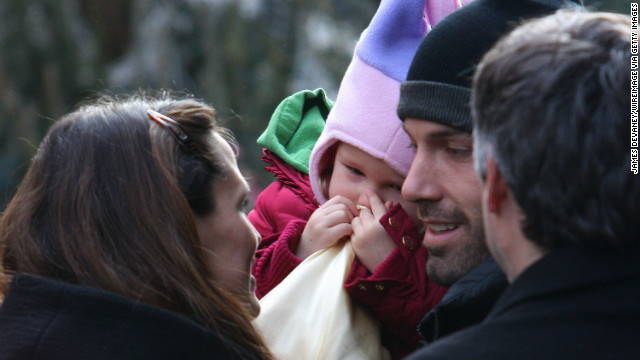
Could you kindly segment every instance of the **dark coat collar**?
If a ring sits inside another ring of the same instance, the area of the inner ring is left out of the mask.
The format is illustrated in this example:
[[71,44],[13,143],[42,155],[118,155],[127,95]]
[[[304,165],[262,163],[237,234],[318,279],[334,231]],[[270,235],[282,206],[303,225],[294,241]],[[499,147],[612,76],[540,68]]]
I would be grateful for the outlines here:
[[449,334],[480,322],[485,318],[507,285],[506,277],[491,257],[481,263],[451,286],[439,304],[435,307],[422,319],[418,330],[427,343],[433,342],[437,339]]
[[62,282],[32,275],[16,275],[0,308],[0,358],[22,359],[29,358],[97,360],[118,359],[227,359],[252,358],[249,354],[240,355],[233,352],[226,346],[227,342],[218,335],[185,316],[104,290]]
[[514,282],[496,304],[490,317],[498,316],[503,312],[516,305],[534,297],[545,297],[555,293],[565,292],[570,288],[575,290],[605,284],[640,278],[640,259],[634,256],[624,257],[608,255],[604,253],[577,249],[559,249],[551,252],[525,270]]

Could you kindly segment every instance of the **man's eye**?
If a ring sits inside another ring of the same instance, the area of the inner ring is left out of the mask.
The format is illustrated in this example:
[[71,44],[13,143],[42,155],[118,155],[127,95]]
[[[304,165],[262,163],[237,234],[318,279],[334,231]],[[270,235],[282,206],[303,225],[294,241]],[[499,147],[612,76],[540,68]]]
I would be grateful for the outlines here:
[[470,156],[472,153],[472,149],[468,148],[460,148],[446,147],[446,152],[454,156]]
[[359,169],[347,166],[348,169],[354,174],[360,176],[364,176],[364,175]]

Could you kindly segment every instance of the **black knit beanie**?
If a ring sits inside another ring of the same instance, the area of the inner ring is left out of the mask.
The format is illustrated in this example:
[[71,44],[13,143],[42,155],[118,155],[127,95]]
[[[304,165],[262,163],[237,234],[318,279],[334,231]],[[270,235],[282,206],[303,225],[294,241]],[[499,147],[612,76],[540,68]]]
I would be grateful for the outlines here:
[[406,80],[401,85],[399,104],[397,109],[398,115],[403,120],[407,117],[417,118],[440,123],[467,132],[471,132],[472,126],[469,104],[471,83],[475,68],[487,51],[496,43],[498,39],[524,20],[553,13],[559,8],[581,4],[581,0],[476,0],[443,19],[425,38],[420,45],[410,67]]

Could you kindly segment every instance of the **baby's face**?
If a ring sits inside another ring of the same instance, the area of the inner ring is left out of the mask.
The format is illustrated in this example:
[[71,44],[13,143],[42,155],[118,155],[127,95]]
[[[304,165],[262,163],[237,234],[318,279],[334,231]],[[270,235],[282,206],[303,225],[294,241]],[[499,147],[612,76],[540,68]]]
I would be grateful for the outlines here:
[[355,147],[345,143],[339,143],[337,147],[332,175],[328,183],[328,197],[331,198],[337,195],[343,196],[358,204],[369,206],[365,192],[368,189],[374,190],[384,203],[390,202],[400,203],[409,216],[417,223],[417,211],[415,205],[403,199],[401,195],[401,189],[404,177],[381,160]]

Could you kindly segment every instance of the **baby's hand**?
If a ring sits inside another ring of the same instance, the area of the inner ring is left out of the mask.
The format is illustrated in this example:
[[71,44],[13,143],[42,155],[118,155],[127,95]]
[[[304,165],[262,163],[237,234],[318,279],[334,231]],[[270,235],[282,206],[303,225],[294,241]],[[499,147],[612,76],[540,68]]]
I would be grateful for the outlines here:
[[332,198],[321,206],[312,214],[307,223],[296,251],[296,256],[304,259],[316,251],[333,246],[341,239],[352,235],[351,221],[358,214],[354,203],[345,197],[339,195]]
[[390,236],[379,222],[380,218],[386,213],[387,209],[380,198],[373,192],[368,189],[366,193],[370,208],[361,208],[359,216],[354,218],[352,222],[353,234],[351,237],[351,242],[355,253],[359,260],[369,271],[373,273],[377,266],[383,262],[395,248],[395,244]]

